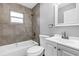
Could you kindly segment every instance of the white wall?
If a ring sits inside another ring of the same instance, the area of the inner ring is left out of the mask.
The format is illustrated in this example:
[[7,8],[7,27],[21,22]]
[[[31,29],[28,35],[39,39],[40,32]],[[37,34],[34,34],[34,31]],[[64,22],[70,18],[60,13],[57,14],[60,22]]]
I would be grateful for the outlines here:
[[50,34],[51,35],[52,34],[51,29],[53,28],[49,29],[48,25],[51,24],[55,23],[54,22],[53,20],[54,18],[54,14],[53,16],[54,12],[54,9],[53,11],[54,7],[52,3],[43,3],[45,4],[41,3],[40,6],[40,34],[49,35]]
[[[40,4],[40,15],[42,15],[42,16],[40,16],[41,19],[40,19],[40,34],[49,34],[50,33],[48,28],[47,25],[43,25],[46,24],[46,23],[48,19],[47,18],[48,18],[48,13],[46,12],[47,10],[52,10],[48,8],[48,6],[47,5],[51,5],[51,4]],[[65,31],[68,33],[69,36],[76,36],[79,37],[79,26],[66,26],[66,27],[65,26],[62,26],[62,27],[55,27],[51,29],[52,34],[54,35],[54,34],[60,34]],[[76,8],[77,8],[77,19],[79,19],[79,3],[77,3]],[[54,20],[54,17],[51,18],[51,22]],[[45,21],[42,23],[42,21]],[[44,16],[43,14],[45,14]],[[45,23],[43,24],[43,23]],[[45,7],[44,6],[45,6]],[[53,13],[52,14],[53,14]],[[49,18],[50,19],[50,18]],[[45,26],[46,26],[46,27]],[[47,29],[46,29],[47,28]]]

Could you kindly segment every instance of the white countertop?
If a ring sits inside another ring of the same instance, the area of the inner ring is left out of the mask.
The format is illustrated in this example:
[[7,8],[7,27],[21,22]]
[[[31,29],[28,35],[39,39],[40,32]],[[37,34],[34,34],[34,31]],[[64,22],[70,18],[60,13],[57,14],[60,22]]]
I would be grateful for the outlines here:
[[46,38],[46,40],[49,40],[63,45],[71,47],[75,49],[79,50],[79,37],[70,37],[69,40],[60,38],[61,37],[52,37],[50,38]]

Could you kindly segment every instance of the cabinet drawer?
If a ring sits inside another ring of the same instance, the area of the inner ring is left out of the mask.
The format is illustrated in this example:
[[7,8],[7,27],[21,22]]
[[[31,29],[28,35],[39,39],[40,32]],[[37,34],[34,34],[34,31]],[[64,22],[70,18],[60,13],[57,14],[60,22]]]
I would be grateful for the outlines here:
[[76,56],[79,56],[79,51],[70,47],[59,44],[58,45],[57,47],[61,49],[70,53]]
[[62,56],[76,56],[73,54],[63,50],[62,52]]

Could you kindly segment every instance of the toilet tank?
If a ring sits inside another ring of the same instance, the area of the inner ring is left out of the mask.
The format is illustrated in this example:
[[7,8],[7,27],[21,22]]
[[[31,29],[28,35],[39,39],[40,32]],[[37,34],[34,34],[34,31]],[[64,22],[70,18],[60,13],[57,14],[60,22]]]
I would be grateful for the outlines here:
[[49,36],[47,35],[39,35],[40,39],[40,46],[44,47],[45,49],[45,38],[49,38]]

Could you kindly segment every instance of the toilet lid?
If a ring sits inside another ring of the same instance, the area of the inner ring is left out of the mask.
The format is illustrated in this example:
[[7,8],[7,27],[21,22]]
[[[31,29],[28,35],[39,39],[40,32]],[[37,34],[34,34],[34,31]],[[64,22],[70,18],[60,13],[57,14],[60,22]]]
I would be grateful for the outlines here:
[[43,51],[44,48],[40,46],[34,46],[30,48],[27,50],[27,53],[36,53],[42,51]]

